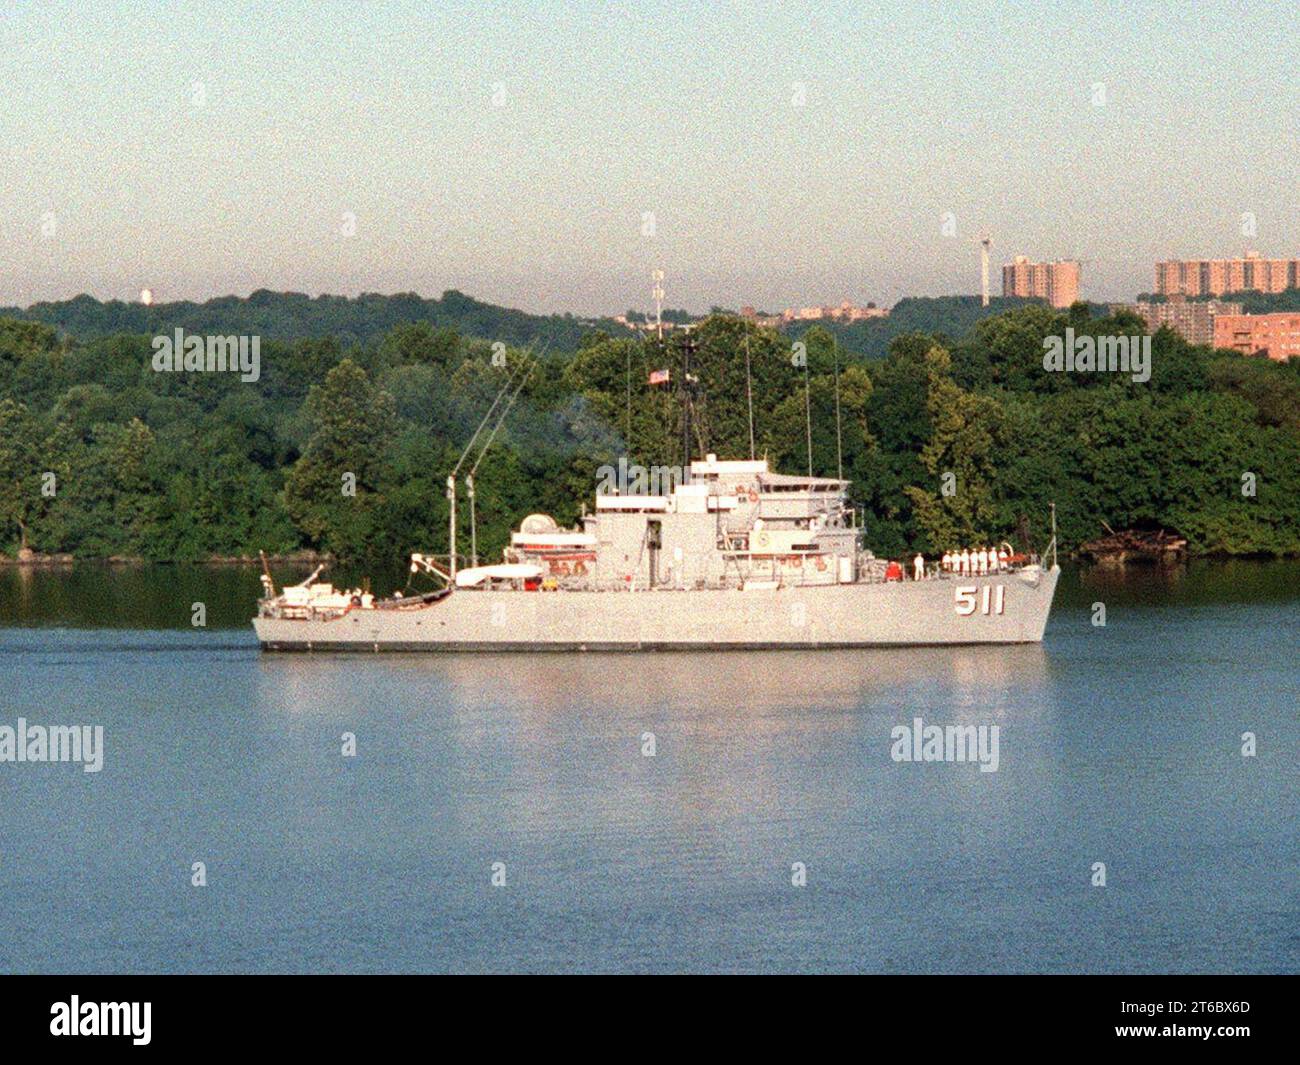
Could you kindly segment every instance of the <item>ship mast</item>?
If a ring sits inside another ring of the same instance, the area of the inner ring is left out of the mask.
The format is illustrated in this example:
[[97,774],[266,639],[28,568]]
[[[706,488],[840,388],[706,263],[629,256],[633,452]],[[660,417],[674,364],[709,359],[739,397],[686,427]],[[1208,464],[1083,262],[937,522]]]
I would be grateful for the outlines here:
[[748,415],[749,445],[749,457],[751,461],[755,459],[755,451],[751,362],[748,331],[746,332],[745,339],[746,377],[746,384]]
[[447,477],[447,497],[450,503],[449,510],[449,569],[452,582],[454,582],[457,570],[456,541],[456,476],[454,472]]
[[839,340],[835,339],[833,348],[834,358],[834,375],[837,453],[837,476],[839,480],[843,480],[842,421],[841,416],[840,387],[840,374],[838,344]]
[[471,548],[470,558],[472,567],[477,567],[478,563],[477,550],[476,513],[474,474],[472,470],[466,477],[467,496],[469,501],[470,511],[470,526]]
[[813,477],[813,465],[810,398],[810,372],[806,351],[804,357],[805,381],[805,409],[808,476]]
[[682,347],[683,361],[682,386],[683,416],[683,475],[689,478],[691,459],[691,431],[692,397],[691,356],[697,349],[694,337],[687,331]]

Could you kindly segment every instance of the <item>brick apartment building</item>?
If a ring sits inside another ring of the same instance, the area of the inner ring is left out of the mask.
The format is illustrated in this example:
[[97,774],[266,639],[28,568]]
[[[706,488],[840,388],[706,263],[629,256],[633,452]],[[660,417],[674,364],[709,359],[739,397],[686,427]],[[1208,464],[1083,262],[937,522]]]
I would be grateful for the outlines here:
[[1053,307],[1062,308],[1068,307],[1078,299],[1081,270],[1078,261],[1030,262],[1026,256],[1016,256],[1012,262],[1003,265],[1003,296],[1010,296],[1046,299]]
[[1300,285],[1300,259],[1264,259],[1252,252],[1241,258],[1221,259],[1173,260],[1158,262],[1155,268],[1155,290],[1157,294],[1171,296],[1180,294],[1188,296],[1221,295],[1232,292],[1254,291],[1268,293],[1280,292]]
[[1271,359],[1283,361],[1293,356],[1300,356],[1300,312],[1280,312],[1254,315],[1244,314],[1217,316],[1214,321],[1214,346],[1237,351],[1248,355],[1265,354]]

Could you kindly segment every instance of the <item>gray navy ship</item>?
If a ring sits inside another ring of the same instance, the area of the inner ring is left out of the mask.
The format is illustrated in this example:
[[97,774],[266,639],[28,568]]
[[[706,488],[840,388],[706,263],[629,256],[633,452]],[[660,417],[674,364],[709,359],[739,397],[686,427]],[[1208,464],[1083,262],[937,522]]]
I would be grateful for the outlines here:
[[1059,574],[1053,537],[1045,558],[1011,552],[1010,545],[901,564],[878,558],[865,547],[845,480],[777,474],[765,460],[721,461],[711,454],[690,464],[689,475],[659,494],[622,491],[599,494],[577,528],[565,529],[547,515],[532,514],[522,522],[498,563],[457,568],[454,539],[449,556],[411,555],[411,571],[434,576],[441,586],[426,594],[396,594],[388,599],[321,581],[319,569],[303,582],[277,591],[268,571],[254,626],[262,647],[269,651],[565,651],[706,650],[1034,643],[1042,640]]

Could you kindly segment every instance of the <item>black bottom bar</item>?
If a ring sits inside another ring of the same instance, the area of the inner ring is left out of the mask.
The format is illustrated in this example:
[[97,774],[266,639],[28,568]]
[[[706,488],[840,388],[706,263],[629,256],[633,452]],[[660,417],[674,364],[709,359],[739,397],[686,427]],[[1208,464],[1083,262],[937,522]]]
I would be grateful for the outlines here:
[[[700,989],[661,981],[632,988],[625,980],[582,989],[582,1009],[557,1005],[555,997],[514,982],[469,986],[444,977],[324,976],[11,976],[0,979],[0,1020],[4,1050],[148,1051],[179,1052],[260,1049],[340,1052],[422,1046],[450,1047],[452,1038],[469,1038],[489,1053],[501,1046],[502,1024],[508,1033],[529,1032],[530,1053],[584,1045],[587,1037],[620,1029],[637,1045],[657,1031],[667,1056],[717,1047],[734,1053],[756,1039],[788,1038],[796,1045],[817,1046],[827,1038],[849,1035],[862,1053],[906,1043],[921,1048],[1054,1050],[1131,1045],[1137,1052],[1202,1047],[1215,1052],[1285,1048],[1296,1033],[1294,977],[987,977],[861,976],[848,991],[855,1005],[849,1010],[827,1009],[822,986],[755,980],[727,991],[744,995],[746,1006],[700,1022]],[[478,1003],[470,1010],[447,1008],[462,1001]]]

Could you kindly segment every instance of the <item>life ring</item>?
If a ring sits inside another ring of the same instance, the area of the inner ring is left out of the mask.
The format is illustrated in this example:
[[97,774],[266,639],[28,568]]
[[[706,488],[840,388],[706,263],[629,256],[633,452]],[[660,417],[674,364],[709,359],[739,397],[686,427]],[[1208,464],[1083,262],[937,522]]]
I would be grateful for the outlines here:
[[748,492],[748,499],[751,504],[757,503],[759,498],[759,494],[754,488],[750,488]]

